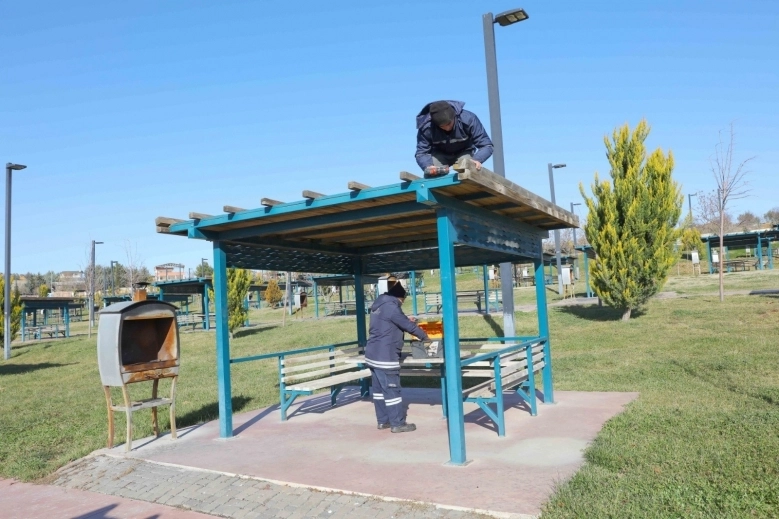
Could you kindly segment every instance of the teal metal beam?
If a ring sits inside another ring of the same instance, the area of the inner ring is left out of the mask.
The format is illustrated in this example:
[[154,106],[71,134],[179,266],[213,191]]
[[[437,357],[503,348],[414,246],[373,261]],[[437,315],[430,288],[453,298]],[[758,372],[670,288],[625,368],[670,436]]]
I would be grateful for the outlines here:
[[216,337],[218,401],[220,433],[220,437],[228,438],[233,436],[231,389],[230,354],[228,318],[227,285],[227,257],[225,251],[221,247],[221,242],[215,240],[213,244],[214,256],[214,286],[216,325]]
[[202,219],[196,222],[192,220],[176,223],[170,226],[170,232],[175,234],[187,231],[190,227],[206,231],[208,227],[227,223],[248,222],[257,221],[267,217],[304,211],[311,209],[329,207],[356,202],[361,202],[406,193],[412,193],[421,185],[431,188],[443,187],[461,184],[455,175],[448,175],[434,179],[422,179],[415,181],[396,184],[326,196],[315,199],[309,199],[267,207],[249,210],[240,213],[224,214]]
[[544,401],[545,405],[554,403],[552,374],[551,345],[550,347],[549,333],[548,310],[546,296],[546,287],[544,282],[543,259],[544,258],[540,257],[534,261],[537,303],[537,312],[539,332],[539,336],[547,338],[544,347],[544,353],[546,361],[542,371]]
[[464,430],[464,416],[462,396],[462,382],[460,360],[459,329],[456,299],[455,263],[454,252],[454,241],[456,234],[447,210],[442,209],[437,212],[437,219],[442,298],[443,305],[442,309],[444,346],[444,367],[446,375],[445,401],[449,436],[450,464],[462,465],[467,463]]
[[758,264],[758,268],[759,270],[763,270],[762,254],[762,243],[760,234],[758,234],[757,237],[757,250]]
[[367,337],[365,305],[365,300],[362,277],[362,265],[360,259],[356,258],[354,264],[354,279],[355,305],[357,336],[358,343],[365,348],[367,341]]
[[[483,280],[483,284],[486,301],[486,314],[490,314],[489,301],[489,291],[488,293],[489,286],[488,279],[489,281],[488,274],[488,266],[483,264],[482,268]],[[497,305],[497,299],[495,304]],[[497,311],[497,306],[496,308]]]
[[315,319],[319,319],[319,312],[318,291],[317,283],[314,279],[313,284],[313,295],[314,299],[315,315]]
[[415,270],[411,270],[409,275],[410,275],[411,284],[412,304],[412,314],[417,317],[418,314],[417,296],[416,285],[416,279]]
[[711,241],[707,239],[708,264],[709,262],[709,273],[713,275],[713,257],[712,252]]

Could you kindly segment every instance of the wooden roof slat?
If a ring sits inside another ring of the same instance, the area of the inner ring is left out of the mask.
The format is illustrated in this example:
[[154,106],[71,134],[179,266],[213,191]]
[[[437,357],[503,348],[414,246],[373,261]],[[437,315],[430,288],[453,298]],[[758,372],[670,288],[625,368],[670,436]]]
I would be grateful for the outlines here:
[[401,171],[399,176],[401,180],[410,182],[413,181],[423,178],[406,171]]
[[239,207],[227,205],[225,205],[224,207],[223,205],[223,210],[225,213],[234,214],[240,212],[246,211],[246,209]]
[[159,227],[168,227],[173,224],[185,221],[187,220],[160,216],[155,219],[155,225]]
[[209,218],[213,216],[213,215],[203,213],[195,212],[190,212],[189,215],[189,219],[200,220]]
[[262,198],[260,202],[262,206],[270,207],[283,204],[283,202],[275,200],[268,198]]
[[320,198],[326,196],[323,194],[308,190],[304,190],[302,193],[302,197],[306,199],[315,199]]
[[352,191],[358,191],[363,190],[370,189],[370,186],[354,181],[350,181],[348,184],[348,189]]

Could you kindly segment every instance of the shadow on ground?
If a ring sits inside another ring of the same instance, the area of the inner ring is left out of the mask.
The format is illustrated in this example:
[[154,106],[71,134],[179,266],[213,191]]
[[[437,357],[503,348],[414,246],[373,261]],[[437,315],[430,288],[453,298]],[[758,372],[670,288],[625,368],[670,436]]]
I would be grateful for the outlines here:
[[[219,411],[217,402],[212,402],[198,409],[176,417],[177,427],[184,427],[198,424],[218,419]],[[237,413],[243,410],[252,399],[244,396],[234,396],[231,400],[233,413]]]
[[0,375],[11,375],[22,374],[43,369],[72,365],[74,363],[67,364],[43,362],[45,363],[33,364],[22,364],[0,365]]
[[[622,319],[623,311],[606,306],[600,307],[596,305],[581,306],[576,305],[569,306],[560,306],[556,307],[557,311],[569,314],[579,318],[594,321],[617,321]],[[631,319],[640,317],[646,313],[640,309],[635,309],[631,315]]]

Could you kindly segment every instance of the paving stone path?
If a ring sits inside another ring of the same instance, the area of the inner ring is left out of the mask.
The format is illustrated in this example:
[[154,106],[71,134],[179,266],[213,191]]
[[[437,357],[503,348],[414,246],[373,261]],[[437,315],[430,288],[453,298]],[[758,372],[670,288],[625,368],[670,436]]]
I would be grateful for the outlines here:
[[240,519],[257,518],[299,519],[315,517],[367,519],[488,518],[488,516],[468,511],[443,509],[428,504],[404,501],[389,501],[380,498],[321,491],[315,489],[277,484],[257,479],[147,462],[142,460],[102,455],[95,455],[77,461],[60,470],[52,482],[57,485],[182,508],[221,517]]

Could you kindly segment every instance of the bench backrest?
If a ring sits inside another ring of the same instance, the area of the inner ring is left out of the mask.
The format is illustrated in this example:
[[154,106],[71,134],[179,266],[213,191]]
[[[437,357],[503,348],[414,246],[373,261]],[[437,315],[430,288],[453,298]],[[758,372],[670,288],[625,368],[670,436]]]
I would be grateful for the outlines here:
[[285,384],[291,384],[315,378],[321,378],[344,372],[358,370],[357,364],[352,362],[346,362],[347,358],[364,354],[364,349],[360,346],[356,345],[309,353],[286,355],[280,356],[280,381]]

